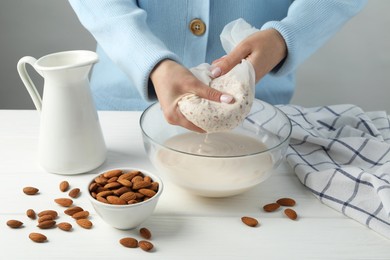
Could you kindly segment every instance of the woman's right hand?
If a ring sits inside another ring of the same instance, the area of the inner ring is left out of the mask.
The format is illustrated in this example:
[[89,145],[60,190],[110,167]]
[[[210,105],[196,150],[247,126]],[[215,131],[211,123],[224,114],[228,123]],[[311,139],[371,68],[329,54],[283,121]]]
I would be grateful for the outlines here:
[[217,102],[231,103],[233,101],[233,97],[227,94],[224,94],[206,85],[195,77],[189,70],[172,60],[164,60],[158,64],[152,72],[150,76],[151,80],[152,81],[165,118],[167,122],[174,125],[178,125],[193,131],[204,133],[204,131],[186,119],[179,109],[178,104],[179,100],[184,96],[190,94],[194,94],[202,98]]

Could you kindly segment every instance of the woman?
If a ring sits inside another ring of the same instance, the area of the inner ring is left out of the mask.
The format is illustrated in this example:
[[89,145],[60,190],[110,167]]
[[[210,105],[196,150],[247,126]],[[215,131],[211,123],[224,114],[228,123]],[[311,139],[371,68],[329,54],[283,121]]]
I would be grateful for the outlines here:
[[[94,68],[91,83],[97,108],[103,110],[142,110],[157,98],[169,123],[179,125],[195,131],[201,131],[181,114],[176,104],[182,96],[191,93],[213,101],[229,103],[234,101],[231,96],[208,87],[195,78],[188,69],[205,62],[213,63],[212,74],[217,77],[226,73],[243,59],[249,60],[254,67],[256,74],[256,97],[272,104],[289,103],[293,93],[296,67],[320,47],[352,17],[362,9],[367,0],[279,0],[275,1],[257,0],[168,0],[69,0],[81,22],[94,36],[98,44],[97,51],[101,60]],[[219,35],[225,25],[241,17],[260,30],[243,41],[226,56],[220,42]]]

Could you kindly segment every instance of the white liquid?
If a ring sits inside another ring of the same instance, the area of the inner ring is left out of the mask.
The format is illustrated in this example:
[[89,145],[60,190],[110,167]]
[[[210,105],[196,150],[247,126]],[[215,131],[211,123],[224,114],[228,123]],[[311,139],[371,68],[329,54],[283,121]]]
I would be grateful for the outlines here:
[[[229,132],[204,135],[193,133],[188,133],[172,137],[165,142],[165,145],[178,151],[161,148],[156,154],[156,164],[169,176],[172,181],[188,190],[200,195],[214,197],[228,196],[237,194],[256,185],[266,179],[269,175],[273,165],[271,154],[263,151],[268,150],[265,144],[253,138]],[[191,156],[187,153],[196,154]]]

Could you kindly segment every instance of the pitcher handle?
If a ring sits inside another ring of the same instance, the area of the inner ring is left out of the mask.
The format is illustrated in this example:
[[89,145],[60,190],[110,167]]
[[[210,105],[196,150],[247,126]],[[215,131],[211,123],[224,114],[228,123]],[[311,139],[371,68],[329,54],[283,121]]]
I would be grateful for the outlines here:
[[29,56],[25,56],[18,61],[17,65],[17,69],[20,77],[26,88],[32,99],[35,106],[38,111],[41,111],[42,105],[42,100],[40,95],[35,86],[28,73],[26,69],[26,64],[30,64],[42,77],[42,73],[39,70],[35,69],[34,65],[37,60],[33,57]]

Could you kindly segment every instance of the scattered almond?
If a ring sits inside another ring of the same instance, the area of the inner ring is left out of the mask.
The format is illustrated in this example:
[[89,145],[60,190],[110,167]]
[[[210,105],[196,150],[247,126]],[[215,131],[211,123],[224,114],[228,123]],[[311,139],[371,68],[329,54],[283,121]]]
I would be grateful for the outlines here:
[[82,208],[78,206],[73,206],[75,207],[71,207],[65,210],[64,213],[70,216],[73,216],[75,213],[83,211],[83,208]]
[[152,235],[149,229],[148,229],[144,227],[142,228],[141,228],[139,232],[142,237],[146,239],[151,239]]
[[132,248],[136,248],[138,247],[138,243],[137,239],[130,237],[127,237],[120,239],[119,243],[125,247]]
[[24,223],[18,220],[8,220],[6,224],[10,227],[13,228],[18,228],[22,227],[23,224]]
[[54,200],[55,202],[61,206],[65,207],[69,207],[73,204],[73,200],[68,198],[58,198]]
[[58,213],[54,210],[46,210],[42,211],[38,213],[38,217],[42,217],[44,215],[51,215],[53,218],[54,220],[58,215]]
[[36,214],[34,210],[32,209],[28,209],[26,212],[27,217],[29,217],[29,218],[34,220],[35,218],[36,220]]
[[38,218],[38,223],[39,223],[49,220],[53,220],[53,216],[51,215],[44,215]]
[[246,216],[245,216],[241,218],[242,222],[248,226],[252,227],[256,227],[258,225],[258,221],[254,218]]
[[48,220],[38,223],[37,227],[41,229],[48,229],[54,227],[55,227],[56,221],[52,220]]
[[268,212],[272,212],[278,209],[281,206],[277,203],[272,203],[268,204],[264,206],[263,207],[264,211]]
[[89,211],[82,210],[84,211],[77,212],[71,216],[73,217],[73,218],[77,220],[80,219],[86,219],[89,215]]
[[70,185],[69,185],[68,181],[62,181],[61,183],[60,181],[59,187],[60,191],[64,192],[68,190]]
[[58,228],[64,231],[70,231],[72,229],[72,225],[70,223],[66,222],[60,222],[62,223],[58,223],[57,226]]
[[295,200],[290,198],[280,198],[282,199],[278,199],[276,203],[282,206],[292,207],[293,206],[296,204]]
[[47,237],[44,235],[40,233],[30,233],[29,236],[30,239],[35,242],[40,243],[47,241]]
[[285,208],[284,212],[286,216],[292,220],[296,220],[298,216],[296,212],[292,209],[288,209],[290,208],[286,209]]
[[27,195],[34,195],[38,193],[39,189],[34,187],[32,187],[28,186],[30,187],[25,187],[23,188],[23,192]]
[[149,251],[153,249],[153,247],[154,247],[152,243],[148,241],[143,240],[138,242],[138,246],[143,250],[145,251]]
[[91,229],[93,225],[91,221],[87,219],[83,218],[84,219],[78,219],[77,218],[76,223],[83,228],[87,229]]
[[80,193],[80,189],[79,188],[75,188],[71,190],[70,191],[68,194],[71,198],[76,198],[78,197]]

